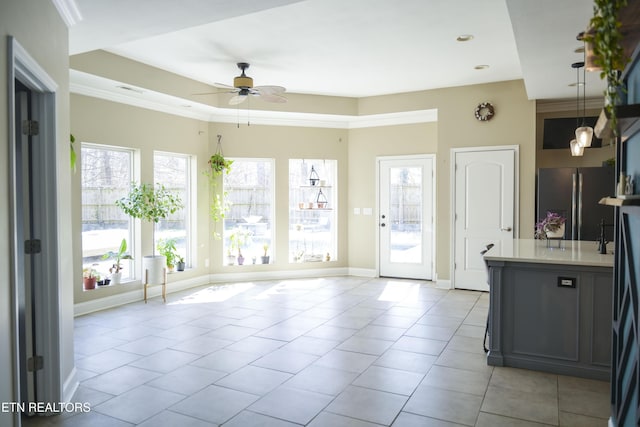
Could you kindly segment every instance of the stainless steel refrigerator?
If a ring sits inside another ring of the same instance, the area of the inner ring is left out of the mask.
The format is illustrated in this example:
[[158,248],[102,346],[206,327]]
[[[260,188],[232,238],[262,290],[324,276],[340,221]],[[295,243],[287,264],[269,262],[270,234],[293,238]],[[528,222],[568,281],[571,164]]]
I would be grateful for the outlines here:
[[607,241],[612,241],[613,237],[614,211],[612,207],[597,204],[602,197],[615,195],[615,175],[613,167],[587,167],[585,168],[542,168],[538,170],[537,185],[536,214],[536,222],[544,217],[548,211],[559,213],[567,219],[564,238],[570,240],[588,240],[597,241],[600,235],[601,221],[605,220],[605,236]]

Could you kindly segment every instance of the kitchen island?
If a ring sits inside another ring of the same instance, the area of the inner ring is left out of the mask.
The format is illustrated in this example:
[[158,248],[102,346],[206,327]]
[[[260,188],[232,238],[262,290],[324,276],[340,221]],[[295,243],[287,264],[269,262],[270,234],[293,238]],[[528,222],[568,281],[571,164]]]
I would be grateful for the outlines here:
[[483,255],[488,267],[490,290],[488,365],[508,366],[609,381],[611,360],[613,256],[610,252],[604,255],[599,253],[597,243],[582,241],[561,241],[548,245],[546,241],[529,239],[517,239],[501,242]]

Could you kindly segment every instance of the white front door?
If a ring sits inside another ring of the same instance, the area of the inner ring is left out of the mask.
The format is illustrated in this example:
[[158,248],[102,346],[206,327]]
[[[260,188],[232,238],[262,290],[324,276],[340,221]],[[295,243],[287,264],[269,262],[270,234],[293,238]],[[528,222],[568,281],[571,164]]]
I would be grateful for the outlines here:
[[517,147],[499,148],[468,150],[453,150],[452,155],[454,171],[453,196],[454,230],[453,248],[454,260],[452,280],[455,288],[489,291],[486,268],[481,253],[489,243],[499,247],[505,240],[512,240],[515,234],[516,192],[516,169]]
[[379,159],[379,207],[378,211],[379,237],[379,260],[380,276],[432,280],[433,276],[434,254],[433,248],[434,244],[434,180],[433,176],[434,164],[433,156]]

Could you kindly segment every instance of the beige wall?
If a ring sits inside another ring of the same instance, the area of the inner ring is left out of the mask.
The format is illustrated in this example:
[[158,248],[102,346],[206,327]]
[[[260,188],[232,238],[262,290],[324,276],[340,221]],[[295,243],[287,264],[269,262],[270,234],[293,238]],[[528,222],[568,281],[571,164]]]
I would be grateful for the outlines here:
[[[421,154],[437,154],[438,140],[438,123],[427,123],[358,129],[354,129],[349,132],[348,179],[349,197],[347,209],[349,221],[349,267],[365,269],[376,269],[376,238],[378,219],[375,214],[377,210],[376,201],[376,157],[385,156]],[[374,215],[353,215],[353,208],[373,208]]]
[[[11,291],[10,272],[10,222],[8,143],[9,139],[8,120],[7,65],[7,36],[14,36],[17,40],[57,84],[56,107],[57,154],[56,160],[58,187],[57,201],[58,207],[58,232],[60,236],[71,236],[70,198],[69,139],[68,89],[69,85],[68,68],[68,34],[67,29],[51,2],[44,2],[37,0],[23,0],[0,3],[0,26],[2,33],[0,52],[3,64],[0,70],[0,169],[4,175],[1,186],[2,201],[0,211],[0,235],[4,236],[0,241],[0,333],[0,369],[3,373],[0,383],[0,402],[18,401],[11,379],[13,372],[12,350],[13,328],[11,319],[13,295]],[[64,382],[71,374],[74,366],[73,345],[73,309],[72,278],[74,270],[80,266],[73,257],[71,241],[66,238],[59,241],[59,275],[53,283],[58,285],[60,298],[61,359],[60,376]],[[12,414],[0,412],[0,425],[13,426]]]
[[[452,148],[518,145],[520,150],[519,199],[519,237],[528,238],[533,236],[534,219],[535,161],[535,102],[527,99],[523,82],[518,80],[504,82],[367,98],[360,99],[359,114],[373,114],[394,111],[407,111],[434,108],[438,110],[436,157],[437,212],[436,271],[438,279],[450,279],[451,230],[450,195],[450,154]],[[474,109],[482,101],[489,101],[494,105],[496,113],[493,119],[487,122],[480,122],[475,119]],[[368,259],[374,261],[374,248],[359,245],[350,248],[350,253],[358,252],[363,263]],[[357,192],[372,192],[364,188],[356,188],[350,185],[350,194]],[[400,127],[393,140],[406,139]],[[350,150],[350,159],[363,154]],[[360,174],[360,170],[349,170],[351,176]],[[367,147],[365,142],[357,138],[362,147]],[[409,136],[416,136],[415,130],[411,129]],[[354,131],[353,136],[364,133]],[[352,262],[351,267],[361,267]],[[418,139],[418,144],[426,143]],[[426,147],[433,148],[430,142]],[[375,230],[370,227],[369,234]],[[416,147],[415,152],[423,149]]]
[[[351,267],[359,269],[374,269],[376,265],[375,254],[376,216],[353,216],[353,207],[371,207],[375,210],[375,160],[377,156],[408,154],[436,154],[436,183],[437,211],[436,272],[439,279],[450,279],[450,153],[452,148],[515,145],[520,146],[519,205],[520,237],[531,237],[534,221],[535,145],[535,103],[527,100],[522,80],[360,99],[357,104],[361,114],[369,114],[434,108],[438,110],[438,122],[347,130],[318,128],[252,125],[211,123],[207,125],[191,119],[180,118],[80,96],[73,96],[72,115],[73,130],[80,140],[139,148],[148,153],[153,149],[170,150],[176,140],[200,157],[198,163],[202,167],[215,148],[215,135],[222,134],[224,152],[227,157],[267,157],[276,159],[276,247],[271,249],[277,262],[265,268],[272,270],[317,268],[317,265],[288,264],[288,190],[287,159],[292,158],[336,158],[339,163],[339,255],[336,263],[330,263],[331,267]],[[238,270],[222,265],[222,242],[211,238],[211,232],[206,239],[200,236],[197,274],[207,272],[200,267],[208,259],[211,273],[230,273]],[[496,108],[496,115],[491,121],[480,123],[473,114],[476,104],[490,100]],[[76,291],[76,302],[124,289],[111,288],[102,293]],[[206,129],[206,135],[189,134],[190,129]],[[250,272],[260,267],[246,266],[242,272]],[[199,230],[204,230],[207,226],[202,218],[199,223]],[[174,130],[178,122],[184,131]],[[201,203],[199,215],[204,215],[204,208]]]
[[[187,154],[197,157],[197,170],[204,170],[210,149],[208,123],[197,120],[190,119],[79,95],[71,95],[71,128],[76,140],[79,155],[79,143],[85,142],[138,149],[140,164],[140,182],[153,183],[153,158],[154,150]],[[197,260],[191,260],[195,267],[179,275],[179,279],[186,279],[210,273],[209,269],[204,267],[209,248],[208,199],[207,180],[200,174],[196,174],[198,178],[197,193],[197,220],[195,226]],[[89,291],[82,291],[81,275],[75,279],[74,298],[77,303],[125,292],[141,289],[139,281],[112,287],[99,288]],[[80,261],[82,257],[81,247],[80,172],[74,176],[74,207],[76,212],[74,224],[74,234],[80,249],[76,255]],[[153,252],[152,239],[153,226],[149,223],[141,223],[142,246],[134,255],[138,259]],[[178,275],[169,275],[169,282],[175,281]],[[79,159],[78,170],[82,167]]]

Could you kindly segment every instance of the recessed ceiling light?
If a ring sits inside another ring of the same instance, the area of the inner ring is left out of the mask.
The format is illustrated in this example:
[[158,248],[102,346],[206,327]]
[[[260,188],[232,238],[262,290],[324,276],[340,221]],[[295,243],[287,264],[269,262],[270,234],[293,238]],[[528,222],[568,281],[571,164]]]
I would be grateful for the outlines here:
[[479,65],[477,65],[473,68],[476,70],[481,70],[488,69],[489,67],[489,65],[483,64]]
[[580,83],[574,82],[567,85],[570,87],[574,87],[578,86],[579,87],[584,86],[584,82],[578,82]]
[[465,34],[457,37],[456,40],[459,42],[464,42],[472,40],[474,37],[474,36],[469,34]]
[[584,53],[585,51],[584,45],[579,47],[574,50],[574,53]]

